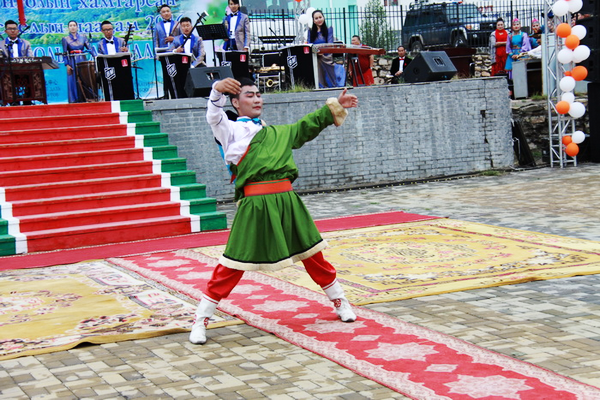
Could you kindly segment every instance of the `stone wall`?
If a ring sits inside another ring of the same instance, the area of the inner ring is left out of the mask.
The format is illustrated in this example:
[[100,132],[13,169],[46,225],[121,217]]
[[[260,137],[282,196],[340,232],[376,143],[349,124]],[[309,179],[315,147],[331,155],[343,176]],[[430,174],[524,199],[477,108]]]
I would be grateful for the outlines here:
[[[506,80],[501,78],[455,80],[415,84],[376,86],[352,89],[352,93],[359,97],[359,108],[353,109],[342,128],[329,127],[314,140],[295,152],[294,156],[300,170],[300,176],[294,185],[298,191],[321,190],[381,184],[475,172],[496,168],[505,168],[513,165],[509,100],[506,95]],[[171,143],[178,146],[181,157],[188,159],[188,168],[196,171],[198,181],[207,184],[207,194],[220,200],[231,200],[233,192],[227,172],[205,119],[206,98],[147,101],[144,108],[153,111],[154,120],[161,122],[162,131],[169,134]],[[268,124],[283,124],[292,122],[323,105],[326,98],[339,95],[340,90],[321,90],[312,92],[268,94],[263,95],[265,106],[263,118]]]

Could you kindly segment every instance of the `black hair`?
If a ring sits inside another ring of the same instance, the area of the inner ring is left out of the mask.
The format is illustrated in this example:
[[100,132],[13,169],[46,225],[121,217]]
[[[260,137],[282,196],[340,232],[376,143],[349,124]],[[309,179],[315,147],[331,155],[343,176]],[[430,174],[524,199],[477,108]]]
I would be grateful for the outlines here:
[[[310,43],[314,43],[317,37],[318,33],[318,28],[316,24],[314,22],[314,16],[316,12],[320,13],[324,15],[322,11],[320,10],[314,10],[312,14],[313,22],[310,34]],[[324,20],[323,24],[321,27],[321,32],[326,41],[328,37],[328,29],[325,20]]]
[[101,27],[105,25],[111,25],[112,27],[112,23],[110,21],[106,20],[105,20],[101,23]]
[[352,38],[356,38],[354,37],[358,38],[359,42],[361,40],[359,35],[353,35]]
[[163,4],[157,7],[159,13],[161,12],[163,8],[167,7],[167,8],[171,9],[171,7],[167,4]]
[[4,23],[5,29],[7,25],[17,25],[18,28],[18,26],[17,22],[13,21],[15,20],[8,20]]
[[496,23],[500,22],[504,22],[503,18],[499,17],[496,22]]
[[191,18],[187,17],[182,17],[179,21],[180,24],[184,22],[187,22],[192,23],[192,22]]
[[72,22],[74,22],[78,27],[78,25],[77,21],[73,20],[70,20],[67,25],[67,26]]
[[[239,79],[239,80],[241,87],[248,86],[254,86],[256,85],[254,81],[250,78],[246,77],[243,77]],[[230,95],[230,99],[237,98],[239,97],[239,94],[236,95],[232,94]]]
[[239,0],[230,0],[231,2],[237,5],[239,5],[240,4]]

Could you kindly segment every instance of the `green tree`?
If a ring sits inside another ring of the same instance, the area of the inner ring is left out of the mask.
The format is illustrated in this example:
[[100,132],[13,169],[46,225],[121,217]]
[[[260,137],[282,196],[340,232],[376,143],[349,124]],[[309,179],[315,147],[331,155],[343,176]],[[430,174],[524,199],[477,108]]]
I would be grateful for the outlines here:
[[387,21],[385,10],[380,0],[369,0],[364,11],[364,17],[361,23],[360,28],[361,38],[363,43],[369,46],[379,48],[383,48],[387,50],[395,48],[395,43],[396,39],[394,33],[390,28]]

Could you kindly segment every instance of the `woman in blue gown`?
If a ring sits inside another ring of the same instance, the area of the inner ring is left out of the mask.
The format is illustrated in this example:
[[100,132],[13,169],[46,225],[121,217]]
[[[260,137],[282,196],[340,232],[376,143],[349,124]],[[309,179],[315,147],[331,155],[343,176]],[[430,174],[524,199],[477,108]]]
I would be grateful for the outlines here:
[[[78,87],[77,78],[80,73],[83,73],[77,65],[88,60],[84,52],[89,51],[94,56],[94,50],[91,46],[86,36],[78,33],[78,22],[71,20],[68,24],[69,35],[62,38],[62,44],[64,56],[64,61],[66,65],[67,71],[68,97],[69,103],[84,102],[89,98],[97,98],[96,90],[83,82],[80,88]],[[84,71],[89,73],[91,71]]]
[[531,46],[529,38],[526,33],[521,31],[521,23],[516,17],[512,22],[512,30],[508,37],[506,45],[506,50],[508,55],[505,67],[505,70],[509,72],[509,77],[512,78],[512,63],[519,58],[520,53],[525,53],[531,50]]
[[[312,28],[308,30],[308,43],[315,44],[334,43],[333,27],[327,27],[323,13],[319,10],[315,10],[312,14],[313,21]],[[318,69],[319,83],[321,87],[333,87],[337,86],[337,82],[332,54],[318,54],[317,58],[318,62]]]

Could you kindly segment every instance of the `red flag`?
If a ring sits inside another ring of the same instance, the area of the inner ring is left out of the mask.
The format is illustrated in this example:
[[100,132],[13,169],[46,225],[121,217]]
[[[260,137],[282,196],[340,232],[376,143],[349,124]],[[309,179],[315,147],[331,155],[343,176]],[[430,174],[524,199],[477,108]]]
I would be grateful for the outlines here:
[[26,24],[25,12],[24,9],[23,0],[17,0],[17,5],[19,17],[19,23],[21,26],[25,26]]

